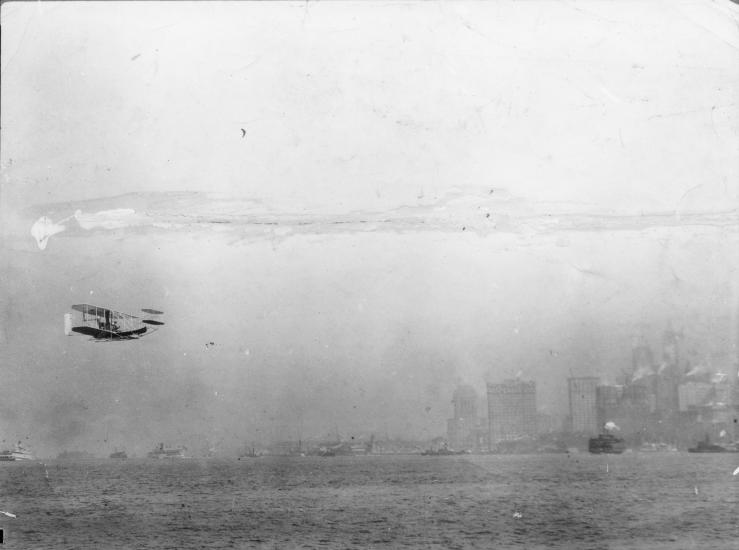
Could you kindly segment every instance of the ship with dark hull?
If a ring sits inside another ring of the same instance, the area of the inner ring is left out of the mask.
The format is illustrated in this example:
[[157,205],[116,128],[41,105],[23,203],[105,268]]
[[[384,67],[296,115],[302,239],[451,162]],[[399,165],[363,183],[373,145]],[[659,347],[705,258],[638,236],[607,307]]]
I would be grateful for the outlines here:
[[588,442],[588,449],[590,453],[597,454],[619,454],[623,453],[626,447],[623,439],[617,437],[611,434],[603,433],[594,438],[590,438]]
[[440,447],[436,448],[430,448],[425,450],[421,452],[421,455],[426,456],[448,456],[468,454],[466,450],[456,450],[449,448],[447,444],[443,443]]
[[121,450],[115,449],[114,452],[109,455],[109,458],[112,459],[122,460],[128,458],[128,456],[125,450]]
[[463,451],[458,451],[446,448],[442,448],[438,449],[427,449],[421,452],[421,455],[426,456],[450,456],[468,454],[467,451],[461,450]]
[[350,456],[354,454],[352,450],[351,445],[345,442],[339,442],[335,443],[326,443],[321,445],[310,453],[319,456],[323,457],[346,456]]
[[717,444],[711,443],[707,435],[703,441],[699,441],[696,446],[688,449],[689,453],[735,453],[739,452],[739,449],[734,446],[734,448],[727,448]]

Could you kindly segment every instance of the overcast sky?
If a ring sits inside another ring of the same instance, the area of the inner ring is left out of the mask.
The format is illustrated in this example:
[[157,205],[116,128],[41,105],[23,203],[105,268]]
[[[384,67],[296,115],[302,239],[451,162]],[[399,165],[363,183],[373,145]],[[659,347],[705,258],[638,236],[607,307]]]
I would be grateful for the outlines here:
[[[565,413],[567,375],[596,375],[611,383],[629,366],[633,338],[647,337],[659,358],[659,337],[668,324],[683,330],[685,359],[737,372],[737,264],[739,9],[730,2],[531,2],[61,3],[5,3],[2,7],[2,261],[0,438],[30,437],[37,449],[88,448],[101,452],[116,443],[142,452],[159,440],[215,442],[373,433],[431,438],[444,432],[454,385],[465,381],[484,394],[485,381],[518,375],[537,380],[540,410]],[[62,315],[80,301],[136,313],[143,306],[165,310],[167,326],[141,341],[100,345],[62,332]],[[30,231],[42,216],[47,237],[41,242]]]

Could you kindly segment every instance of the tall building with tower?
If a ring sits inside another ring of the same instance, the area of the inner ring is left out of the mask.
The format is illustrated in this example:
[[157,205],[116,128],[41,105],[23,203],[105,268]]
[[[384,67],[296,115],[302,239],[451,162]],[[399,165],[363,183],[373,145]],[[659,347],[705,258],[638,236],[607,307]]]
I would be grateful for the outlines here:
[[679,342],[682,337],[682,332],[678,333],[669,326],[668,327],[663,334],[662,341],[662,356],[663,364],[667,366],[671,371],[676,371],[680,363],[680,355]]
[[453,410],[453,418],[447,419],[447,438],[449,446],[455,450],[480,450],[483,446],[484,435],[478,415],[478,394],[471,386],[461,385],[455,391],[452,398]]
[[537,433],[536,388],[535,381],[507,380],[502,383],[495,384],[487,383],[489,443],[492,448],[498,441],[512,440],[527,436],[535,437]]
[[600,431],[598,423],[597,390],[599,379],[595,377],[574,377],[568,379],[569,409],[570,428],[573,433],[591,435],[595,435]]
[[454,409],[454,418],[460,418],[477,419],[477,404],[478,396],[476,391],[470,385],[462,385],[457,388],[453,394],[452,402]]
[[663,334],[662,341],[662,362],[657,372],[658,376],[654,387],[655,399],[655,410],[661,420],[668,420],[679,412],[679,400],[678,389],[681,377],[680,364],[679,342],[681,335],[669,327]]
[[645,338],[642,336],[635,339],[632,349],[632,369],[636,371],[647,368],[651,370],[654,365],[654,357],[651,349]]

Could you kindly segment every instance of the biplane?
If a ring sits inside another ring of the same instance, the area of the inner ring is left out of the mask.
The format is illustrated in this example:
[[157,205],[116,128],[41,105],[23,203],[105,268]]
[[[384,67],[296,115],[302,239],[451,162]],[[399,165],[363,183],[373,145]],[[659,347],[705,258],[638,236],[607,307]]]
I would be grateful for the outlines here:
[[98,306],[87,304],[76,304],[71,306],[73,310],[80,312],[81,316],[70,313],[65,314],[65,334],[69,335],[73,332],[90,336],[95,340],[103,341],[116,340],[133,340],[155,331],[151,326],[160,326],[165,324],[157,318],[164,313],[153,309],[141,309],[149,317],[156,317],[143,319],[133,315]]

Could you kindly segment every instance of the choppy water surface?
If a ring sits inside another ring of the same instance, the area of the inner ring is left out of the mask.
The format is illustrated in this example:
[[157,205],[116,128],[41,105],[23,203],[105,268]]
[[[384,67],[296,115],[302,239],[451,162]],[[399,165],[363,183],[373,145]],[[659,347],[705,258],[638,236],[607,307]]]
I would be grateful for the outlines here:
[[260,458],[244,460],[130,460],[124,461],[0,463],[0,509],[17,514],[17,519],[0,516],[7,548],[383,548],[411,547],[434,548],[736,548],[739,537],[739,477],[731,474],[739,464],[739,454],[691,455],[680,453],[632,454],[616,456],[554,455],[437,457],[399,456]]

